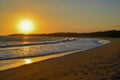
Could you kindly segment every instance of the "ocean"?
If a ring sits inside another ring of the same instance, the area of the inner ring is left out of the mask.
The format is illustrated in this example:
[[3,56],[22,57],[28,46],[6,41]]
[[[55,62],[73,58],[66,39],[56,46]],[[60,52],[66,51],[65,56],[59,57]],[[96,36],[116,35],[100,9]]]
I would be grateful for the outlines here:
[[80,51],[84,51],[90,49],[104,45],[110,42],[108,40],[104,40],[100,38],[85,38],[67,37],[31,37],[26,36],[22,37],[18,36],[1,36],[0,39],[0,70],[4,70],[16,67],[23,65],[28,64],[39,61],[45,60],[51,58],[62,56],[69,54],[72,52]]

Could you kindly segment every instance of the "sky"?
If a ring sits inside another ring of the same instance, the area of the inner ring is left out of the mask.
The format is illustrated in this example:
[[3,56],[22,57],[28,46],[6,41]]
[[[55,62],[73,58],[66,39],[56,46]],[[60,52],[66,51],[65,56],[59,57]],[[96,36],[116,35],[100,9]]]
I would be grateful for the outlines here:
[[31,33],[45,33],[64,32],[94,32],[98,31],[115,30],[120,30],[120,0],[0,0],[0,35],[5,35],[10,34],[19,33],[19,31],[17,27],[18,22],[21,20],[25,19],[29,19],[33,21],[35,25],[34,26],[35,30]]

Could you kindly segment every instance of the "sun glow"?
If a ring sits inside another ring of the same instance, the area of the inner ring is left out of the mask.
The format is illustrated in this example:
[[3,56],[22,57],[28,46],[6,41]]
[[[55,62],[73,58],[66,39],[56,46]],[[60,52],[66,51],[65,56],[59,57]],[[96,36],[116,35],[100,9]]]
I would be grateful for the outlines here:
[[35,26],[34,25],[33,21],[26,19],[22,20],[18,23],[18,28],[20,32],[24,34],[28,34],[33,32]]

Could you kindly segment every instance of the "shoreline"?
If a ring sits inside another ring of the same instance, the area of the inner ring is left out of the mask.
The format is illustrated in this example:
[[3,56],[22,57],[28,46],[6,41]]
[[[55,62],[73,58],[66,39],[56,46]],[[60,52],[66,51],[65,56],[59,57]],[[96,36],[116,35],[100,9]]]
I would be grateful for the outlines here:
[[[54,54],[45,56],[31,57],[27,57],[29,58],[25,57],[27,58],[15,59],[11,60],[13,59],[2,60],[2,63],[6,63],[6,61],[10,62],[11,64],[13,61],[14,64],[7,65],[9,64],[9,63],[6,65],[0,65],[3,67],[0,67],[0,71],[8,70],[11,69],[19,67],[24,66],[28,64],[33,64],[34,63],[43,61],[55,58],[64,57],[64,56],[72,54],[77,52],[81,52],[83,50],[76,50],[78,51],[73,51],[61,53]],[[85,49],[85,51],[86,51],[86,50]],[[26,60],[27,60],[27,61],[26,62]],[[28,61],[30,62],[27,62]]]
[[7,70],[3,71],[0,71],[0,78],[3,80],[88,80],[86,79],[91,80],[109,80],[113,78],[117,80],[120,79],[120,74],[117,72],[120,72],[119,65],[120,62],[118,57],[120,57],[120,45],[118,44],[120,40],[120,38],[113,38],[109,39],[107,39],[111,41],[112,42],[106,45],[102,46],[101,46],[91,49],[90,49],[86,51],[78,52],[65,56],[51,59],[34,63],[33,64],[23,65],[23,66],[12,69]]

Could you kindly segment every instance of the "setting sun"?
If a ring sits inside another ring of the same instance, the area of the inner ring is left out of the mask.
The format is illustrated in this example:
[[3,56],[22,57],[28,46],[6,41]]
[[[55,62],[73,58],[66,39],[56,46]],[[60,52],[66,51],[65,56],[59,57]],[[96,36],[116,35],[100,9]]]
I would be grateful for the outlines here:
[[18,28],[21,33],[26,34],[32,33],[34,29],[34,25],[33,21],[26,19],[22,20],[18,23]]

